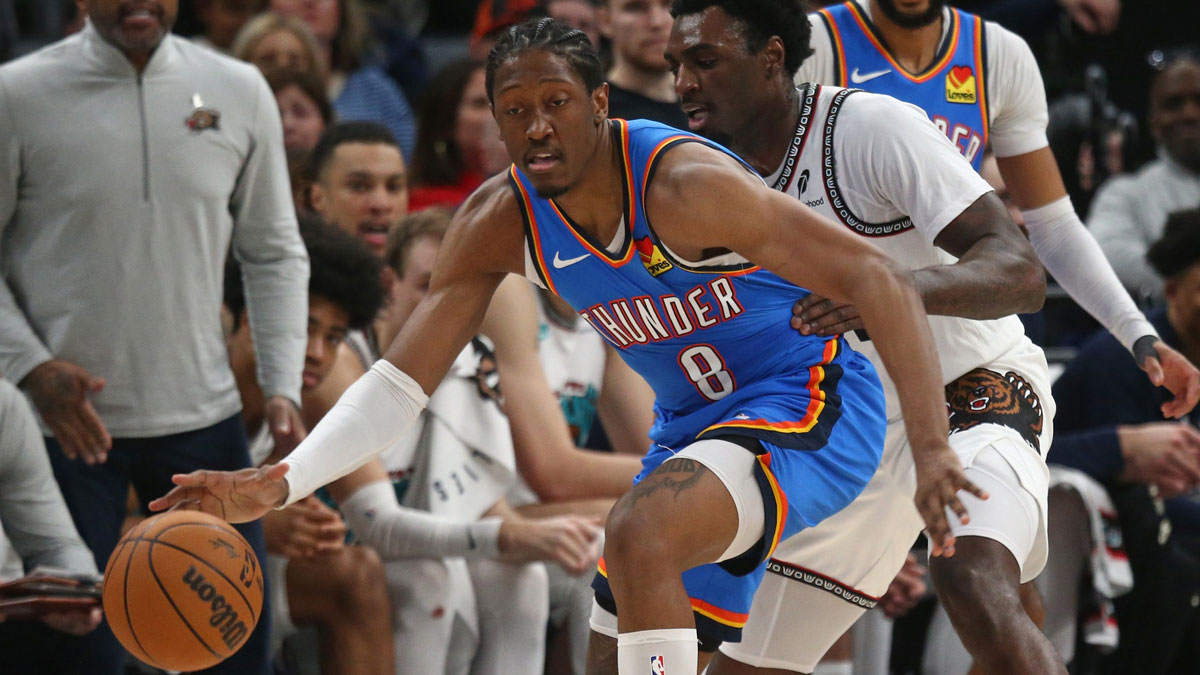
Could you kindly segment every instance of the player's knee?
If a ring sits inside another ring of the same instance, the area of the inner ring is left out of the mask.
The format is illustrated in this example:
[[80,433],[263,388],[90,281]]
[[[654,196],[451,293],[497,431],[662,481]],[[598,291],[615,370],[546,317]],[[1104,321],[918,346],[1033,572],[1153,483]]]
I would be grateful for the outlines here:
[[348,546],[335,557],[331,555],[331,563],[328,567],[329,583],[336,611],[341,616],[353,619],[360,619],[365,615],[388,614],[388,605],[385,570],[381,560],[374,550],[363,546]]
[[610,513],[605,530],[605,561],[608,568],[643,569],[670,564],[678,550],[667,541],[669,531],[647,509],[639,509],[634,506],[634,500],[627,494],[619,500]]

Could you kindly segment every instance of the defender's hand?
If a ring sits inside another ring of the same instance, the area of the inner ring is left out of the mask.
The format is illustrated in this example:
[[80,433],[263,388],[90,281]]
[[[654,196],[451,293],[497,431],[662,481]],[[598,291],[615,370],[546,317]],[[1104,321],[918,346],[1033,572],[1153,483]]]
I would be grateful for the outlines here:
[[1153,384],[1167,388],[1176,397],[1171,401],[1162,404],[1162,411],[1165,417],[1178,419],[1189,413],[1200,399],[1200,371],[1181,354],[1154,336],[1145,336],[1134,343],[1133,354],[1139,365],[1147,374]]
[[322,553],[336,551],[344,547],[347,528],[339,513],[327,506],[318,499],[310,496],[284,509],[268,511],[262,518],[267,551],[288,557],[308,557]]
[[954,540],[946,513],[947,508],[964,524],[969,522],[968,512],[957,496],[960,490],[965,490],[985,501],[988,497],[986,492],[973,484],[966,477],[958,458],[944,441],[940,446],[913,450],[917,477],[917,487],[914,501],[925,523],[931,544],[931,556],[948,556],[954,555]]
[[152,511],[162,511],[178,504],[182,507],[204,511],[232,523],[248,522],[257,519],[286,500],[288,493],[288,487],[284,477],[289,467],[285,464],[274,464],[231,472],[202,470],[186,474],[176,474],[171,477],[176,486],[167,494],[150,502],[149,506]]
[[895,619],[904,615],[918,603],[925,593],[927,589],[924,579],[926,569],[918,563],[915,554],[909,553],[902,568],[879,601],[879,605],[887,617]]
[[294,402],[283,396],[273,396],[267,399],[265,406],[265,418],[274,441],[274,445],[271,455],[276,461],[285,457],[306,437],[307,433],[299,410]]
[[793,304],[793,317],[790,323],[791,327],[804,335],[814,335],[825,337],[841,334],[865,328],[858,310],[854,305],[842,304],[815,294],[811,294]]
[[102,611],[100,607],[95,607],[87,610],[68,612],[59,612],[47,614],[41,617],[41,621],[47,625],[59,631],[77,636],[82,636],[90,632],[98,626],[102,619]]
[[82,459],[89,464],[99,464],[105,462],[113,441],[87,395],[100,392],[105,387],[105,380],[92,375],[82,367],[63,360],[51,360],[37,366],[27,374],[20,384],[28,393],[33,403],[61,446],[63,453],[70,459]]
[[501,526],[499,537],[499,549],[504,559],[522,561],[540,560],[556,562],[568,573],[576,576],[591,571],[599,557],[599,542],[602,529],[596,520],[574,516],[561,516],[541,519],[506,518]]

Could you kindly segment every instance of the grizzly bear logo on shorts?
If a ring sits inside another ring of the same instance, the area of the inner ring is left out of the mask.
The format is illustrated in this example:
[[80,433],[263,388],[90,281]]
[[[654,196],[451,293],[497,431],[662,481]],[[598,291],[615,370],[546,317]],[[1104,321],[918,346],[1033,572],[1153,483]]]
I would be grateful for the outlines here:
[[1028,444],[1036,450],[1040,448],[1039,437],[1043,427],[1043,413],[1038,396],[1023,377],[1010,371],[1003,375],[987,369],[978,368],[968,372],[945,386],[951,435],[987,423],[1003,425],[1016,430]]

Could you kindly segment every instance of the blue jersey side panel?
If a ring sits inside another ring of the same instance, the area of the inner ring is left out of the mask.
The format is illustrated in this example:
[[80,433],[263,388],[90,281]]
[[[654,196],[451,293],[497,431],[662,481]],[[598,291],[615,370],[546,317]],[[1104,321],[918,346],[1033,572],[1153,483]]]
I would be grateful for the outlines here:
[[[771,273],[746,263],[696,270],[673,257],[659,241],[645,215],[644,195],[659,159],[676,144],[696,141],[729,152],[706,140],[654,122],[613,120],[613,132],[624,148],[625,242],[621,252],[610,253],[569,220],[552,199],[539,198],[530,182],[515,165],[510,171],[511,182],[525,215],[529,250],[544,284],[567,301],[650,383],[657,396],[657,421],[651,436],[656,443],[675,449],[702,437],[732,432],[757,437],[787,448],[821,448],[841,413],[841,397],[850,393],[871,400],[880,398],[876,377],[866,359],[848,349],[843,341],[800,335],[789,327],[792,303],[807,293]],[[846,361],[853,360],[855,376],[843,383]]]
[[831,36],[834,50],[837,85],[886,94],[921,107],[960,150],[978,172],[988,138],[988,118],[985,82],[985,53],[983,19],[951,8],[948,37],[930,69],[916,75],[906,72],[891,56],[876,29],[852,1],[822,9],[818,12]]

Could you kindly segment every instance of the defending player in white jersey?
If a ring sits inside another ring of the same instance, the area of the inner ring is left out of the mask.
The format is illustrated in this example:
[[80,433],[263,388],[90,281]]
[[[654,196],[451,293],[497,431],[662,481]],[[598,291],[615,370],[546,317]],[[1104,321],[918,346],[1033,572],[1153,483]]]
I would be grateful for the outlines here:
[[[931,315],[951,413],[951,443],[974,480],[985,485],[992,498],[984,504],[971,499],[971,523],[955,525],[957,554],[931,563],[943,600],[991,627],[987,644],[975,642],[976,658],[995,672],[1064,673],[1058,656],[1022,610],[1021,582],[1032,580],[1044,565],[1046,473],[1043,457],[1050,444],[1053,410],[1044,356],[1025,337],[1014,312],[1032,309],[1021,301],[1037,262],[995,196],[921,110],[886,97],[811,84],[793,90],[791,75],[808,51],[809,28],[801,2],[677,0],[673,8],[676,20],[668,52],[677,70],[677,88],[694,129],[724,142],[766,175],[768,183],[872,240],[913,272]],[[885,591],[921,525],[911,517],[909,461],[888,380],[890,423],[883,465],[861,496],[837,516],[782,543],[756,598],[741,644],[726,644],[709,673],[811,671],[830,644]],[[857,328],[853,307],[807,303],[801,309],[816,308],[811,321],[795,321],[804,332],[835,333]],[[854,346],[870,354],[871,343],[857,331]],[[886,69],[858,70],[856,77],[883,76]],[[957,264],[936,272],[921,268],[955,260]]]

